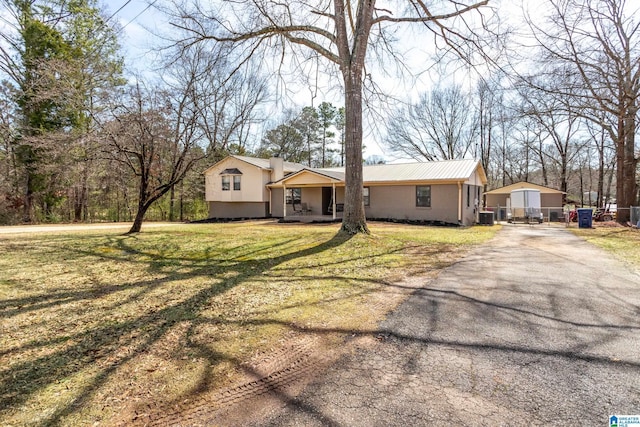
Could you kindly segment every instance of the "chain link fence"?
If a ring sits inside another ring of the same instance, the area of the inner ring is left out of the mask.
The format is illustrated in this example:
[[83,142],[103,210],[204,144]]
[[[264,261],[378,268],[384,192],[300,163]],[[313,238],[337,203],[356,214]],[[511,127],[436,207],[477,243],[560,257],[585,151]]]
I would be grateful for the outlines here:
[[[540,209],[543,213],[545,223],[546,222],[562,222],[566,220],[565,213],[562,207],[547,207]],[[493,212],[493,217],[496,222],[507,221],[508,217],[509,209],[503,206],[497,206],[493,207],[487,207],[486,211]],[[615,211],[630,210],[630,218],[629,223],[640,228],[640,206],[632,206],[628,208],[617,208],[617,210]]]
[[640,227],[640,206],[632,206],[631,209],[630,216],[630,220],[632,225],[637,225],[639,229]]

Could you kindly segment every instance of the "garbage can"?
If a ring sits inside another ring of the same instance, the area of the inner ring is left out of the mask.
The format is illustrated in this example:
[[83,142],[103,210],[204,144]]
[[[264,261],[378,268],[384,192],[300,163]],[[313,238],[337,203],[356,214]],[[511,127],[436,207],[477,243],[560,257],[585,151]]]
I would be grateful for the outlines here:
[[588,208],[579,208],[578,210],[577,208],[578,224],[579,228],[592,228],[592,218],[593,214],[592,209]]

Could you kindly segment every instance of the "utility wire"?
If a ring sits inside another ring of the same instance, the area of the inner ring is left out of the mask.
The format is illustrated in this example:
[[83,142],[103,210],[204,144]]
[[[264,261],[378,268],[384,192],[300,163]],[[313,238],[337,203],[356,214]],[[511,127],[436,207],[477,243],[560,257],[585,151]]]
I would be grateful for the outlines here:
[[[128,22],[123,26],[122,26],[120,30],[124,30],[125,28],[139,17],[150,8],[156,4],[158,0],[154,0],[152,3],[148,4],[146,8],[144,9]],[[128,3],[132,0],[130,0],[126,3]]]
[[107,23],[108,22],[117,14],[124,8],[129,4],[130,4],[132,0],[128,0],[118,9],[110,16],[103,22]]

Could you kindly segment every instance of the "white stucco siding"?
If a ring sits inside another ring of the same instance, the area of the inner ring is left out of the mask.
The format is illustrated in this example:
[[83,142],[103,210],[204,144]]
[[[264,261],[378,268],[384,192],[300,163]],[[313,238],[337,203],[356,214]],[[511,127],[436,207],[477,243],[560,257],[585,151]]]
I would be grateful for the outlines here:
[[[207,201],[238,202],[268,202],[268,191],[265,186],[269,180],[269,171],[260,168],[229,156],[226,160],[220,162],[205,172],[205,193]],[[234,190],[233,185],[233,180],[231,180],[230,190],[222,191],[222,178],[221,173],[227,169],[238,169],[241,173],[241,190]]]

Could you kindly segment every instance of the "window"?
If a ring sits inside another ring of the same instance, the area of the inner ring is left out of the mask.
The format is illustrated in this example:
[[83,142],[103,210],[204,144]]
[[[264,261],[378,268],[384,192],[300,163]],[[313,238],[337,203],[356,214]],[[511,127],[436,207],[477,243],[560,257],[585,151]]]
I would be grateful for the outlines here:
[[231,177],[233,177],[233,190],[238,192],[241,188],[241,179],[242,173],[239,169],[235,168],[229,168],[224,170],[220,173],[221,177],[222,185],[222,190],[227,191],[231,190]]
[[222,176],[222,190],[225,191],[229,191],[230,189],[230,177],[228,176]]
[[370,206],[370,194],[369,187],[363,187],[363,196],[364,206]]
[[416,207],[431,207],[431,186],[416,186]]
[[286,204],[300,204],[301,202],[301,188],[288,188],[286,191]]
[[468,209],[470,206],[470,188],[471,188],[468,184],[467,187],[467,202],[466,204]]

